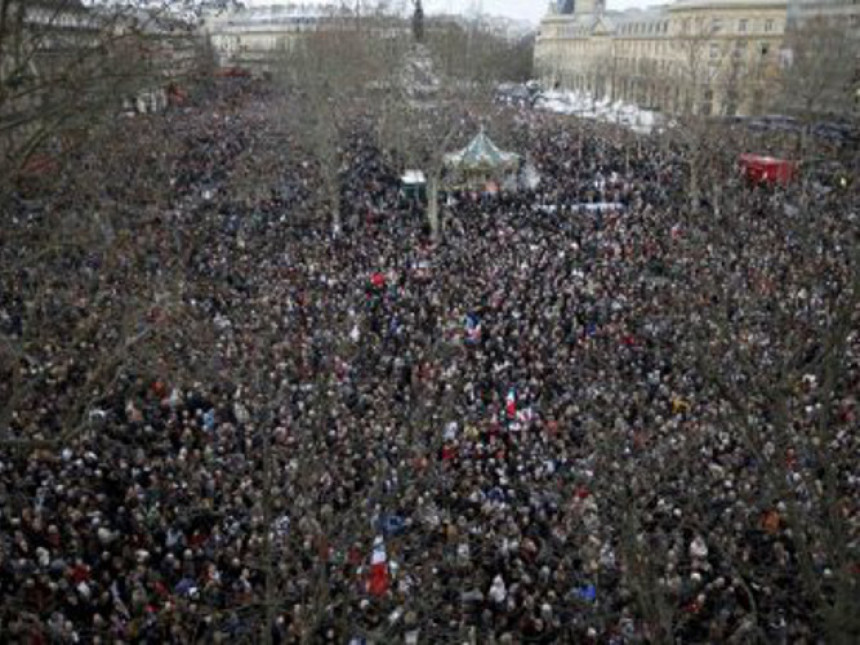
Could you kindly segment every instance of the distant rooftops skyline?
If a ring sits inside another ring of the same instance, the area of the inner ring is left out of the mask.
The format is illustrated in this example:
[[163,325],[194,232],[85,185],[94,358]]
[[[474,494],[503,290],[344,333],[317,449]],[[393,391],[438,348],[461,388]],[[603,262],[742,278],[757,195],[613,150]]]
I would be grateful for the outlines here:
[[[528,23],[536,27],[540,21],[549,11],[550,0],[473,0],[423,0],[424,11],[429,14],[460,14],[470,16],[478,14],[503,17]],[[632,7],[643,7],[658,3],[646,0],[608,0],[607,9],[622,10]],[[285,0],[243,0],[248,7],[284,4],[329,4],[324,2],[289,2]],[[412,2],[390,2],[391,9],[402,3],[405,7]],[[363,7],[372,7],[374,2],[362,2]]]

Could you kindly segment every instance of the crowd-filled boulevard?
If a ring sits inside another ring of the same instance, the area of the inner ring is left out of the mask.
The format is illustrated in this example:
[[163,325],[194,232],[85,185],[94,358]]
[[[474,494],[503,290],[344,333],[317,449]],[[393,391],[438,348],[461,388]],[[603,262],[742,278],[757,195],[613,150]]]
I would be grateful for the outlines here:
[[0,248],[0,425],[7,429],[0,458],[0,641],[22,643],[361,643],[777,643],[850,642],[857,632],[860,567],[860,440],[857,399],[860,388],[858,186],[800,179],[788,186],[752,186],[727,161],[748,150],[728,148],[699,166],[698,197],[690,196],[691,153],[680,134],[635,135],[613,127],[501,104],[480,118],[464,115],[463,133],[485,131],[532,163],[541,180],[536,189],[494,193],[450,191],[441,196],[439,235],[432,236],[422,204],[401,194],[399,172],[357,115],[340,170],[342,231],[332,230],[318,165],[273,115],[265,86],[243,79],[223,79],[207,98],[161,114],[127,118],[99,155],[80,149],[47,189],[31,177],[5,198]]

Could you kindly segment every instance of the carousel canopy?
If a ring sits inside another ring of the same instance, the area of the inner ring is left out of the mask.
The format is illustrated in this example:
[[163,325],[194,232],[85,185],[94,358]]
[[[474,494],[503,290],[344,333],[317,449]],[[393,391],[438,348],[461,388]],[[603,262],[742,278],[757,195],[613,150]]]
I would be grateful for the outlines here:
[[476,169],[484,169],[508,167],[516,164],[519,158],[517,154],[503,151],[497,147],[485,133],[483,127],[467,146],[460,150],[445,155],[444,160],[446,165],[462,168],[467,170]]

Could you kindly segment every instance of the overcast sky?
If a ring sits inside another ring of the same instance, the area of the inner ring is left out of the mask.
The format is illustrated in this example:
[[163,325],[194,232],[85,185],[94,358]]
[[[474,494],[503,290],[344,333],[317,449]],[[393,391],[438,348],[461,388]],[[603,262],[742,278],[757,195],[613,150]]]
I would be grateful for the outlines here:
[[[471,14],[477,9],[483,14],[498,15],[527,21],[536,26],[540,19],[547,11],[549,0],[424,0],[425,11],[429,13],[437,12]],[[632,7],[643,7],[656,4],[660,4],[660,0],[607,0],[607,8],[611,10],[620,10]],[[242,0],[248,5],[265,5],[287,3],[287,0]],[[389,0],[390,4],[395,6],[405,1],[403,0]],[[307,0],[291,0],[297,4]],[[373,4],[373,0],[367,0],[367,4]]]
[[[455,13],[469,13],[473,7],[480,6],[482,13],[497,15],[528,21],[536,25],[540,19],[547,11],[549,4],[548,0],[424,0],[427,12],[440,11]],[[607,0],[607,8],[611,10],[621,10],[633,7],[643,7],[656,4],[660,4],[660,0]]]

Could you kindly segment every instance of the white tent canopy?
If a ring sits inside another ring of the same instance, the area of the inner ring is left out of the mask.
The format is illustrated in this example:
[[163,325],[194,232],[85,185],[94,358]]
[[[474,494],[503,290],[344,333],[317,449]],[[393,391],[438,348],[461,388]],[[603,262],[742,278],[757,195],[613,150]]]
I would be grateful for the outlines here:
[[426,184],[426,179],[425,174],[420,170],[406,169],[401,177],[401,184],[412,186]]
[[517,154],[503,151],[487,136],[482,128],[467,146],[460,150],[443,156],[445,165],[459,168],[463,170],[483,170],[501,168],[511,168],[517,165],[519,158]]

